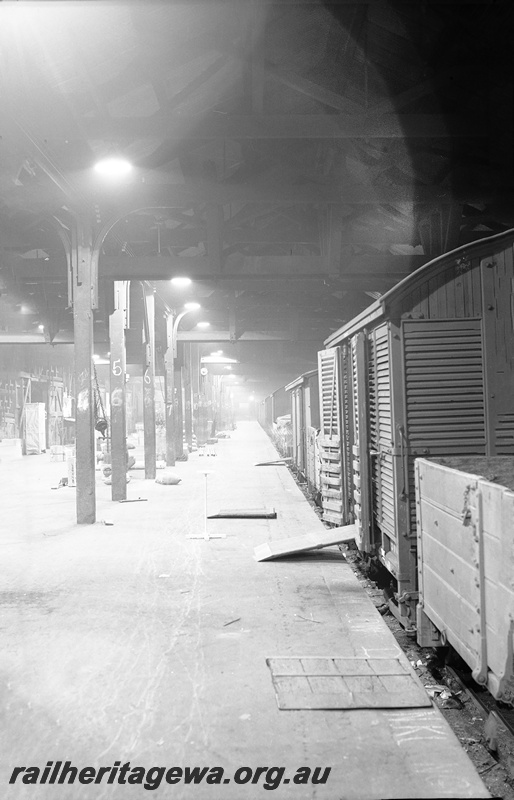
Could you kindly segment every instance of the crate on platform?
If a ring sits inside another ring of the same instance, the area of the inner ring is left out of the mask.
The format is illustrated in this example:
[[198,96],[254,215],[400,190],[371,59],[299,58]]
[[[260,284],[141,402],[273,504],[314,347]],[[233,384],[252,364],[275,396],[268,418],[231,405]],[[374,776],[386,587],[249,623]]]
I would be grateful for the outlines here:
[[68,486],[72,487],[76,486],[76,456],[70,456],[67,458],[68,478]]
[[66,457],[66,452],[64,446],[60,445],[52,445],[50,448],[50,460],[54,462],[60,462],[65,461]]

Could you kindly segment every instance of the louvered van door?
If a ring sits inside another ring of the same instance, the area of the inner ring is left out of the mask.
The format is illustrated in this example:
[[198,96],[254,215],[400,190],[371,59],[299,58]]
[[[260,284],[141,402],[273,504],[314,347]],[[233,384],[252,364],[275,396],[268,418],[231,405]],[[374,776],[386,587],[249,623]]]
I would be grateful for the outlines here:
[[305,424],[303,402],[303,387],[301,386],[294,391],[295,402],[296,424],[296,463],[299,470],[303,475],[305,469],[304,458],[304,432]]
[[[384,324],[372,331],[370,337],[369,382],[368,386],[369,404],[369,444],[371,451],[371,478],[373,486],[373,496],[372,507],[374,526],[380,532],[385,551],[396,550],[393,544],[397,537],[396,526],[395,477],[397,469],[392,448],[393,441],[392,432],[392,398],[391,391],[389,325]],[[384,541],[384,534],[389,539]]]
[[299,427],[301,423],[298,414],[297,389],[293,389],[291,392],[291,417],[292,439],[292,445],[293,465],[300,469],[299,458],[299,450],[298,446],[299,438]]
[[352,412],[353,401],[352,392],[352,371],[349,345],[345,344],[341,349],[340,365],[341,369],[341,436],[343,517],[344,524],[354,523],[353,479],[352,474],[353,469],[352,462],[353,429]]
[[450,320],[404,321],[403,326],[404,360],[407,422],[407,441],[409,456],[408,490],[410,498],[411,532],[416,531],[414,493],[414,460],[417,455],[486,455],[486,443],[482,333],[480,319],[454,319]]
[[366,338],[364,333],[359,333],[351,339],[352,382],[353,390],[353,428],[354,434],[352,450],[353,460],[353,482],[354,516],[358,529],[357,546],[363,551],[368,551],[370,546],[370,516],[372,489],[369,472],[368,431],[368,389],[366,347]]
[[319,387],[320,399],[320,425],[319,448],[321,465],[320,473],[323,513],[323,519],[337,525],[343,525],[342,466],[341,437],[340,357],[340,349],[337,347],[318,352]]

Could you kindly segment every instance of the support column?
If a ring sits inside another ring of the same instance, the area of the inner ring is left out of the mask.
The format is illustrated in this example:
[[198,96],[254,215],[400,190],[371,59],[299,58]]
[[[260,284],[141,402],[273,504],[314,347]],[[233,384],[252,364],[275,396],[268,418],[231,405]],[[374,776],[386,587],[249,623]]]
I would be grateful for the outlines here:
[[155,407],[155,298],[153,289],[144,285],[145,356],[145,361],[143,371],[143,403],[144,439],[145,479],[156,479],[156,430]]
[[72,234],[71,248],[70,301],[73,305],[74,341],[74,359],[76,403],[76,511],[78,524],[93,524],[96,520],[95,454],[94,443],[94,405],[92,384],[93,342],[93,310],[96,293],[96,276],[92,267],[92,233],[90,221],[85,216],[77,219]]
[[127,283],[122,281],[114,281],[114,312],[110,315],[109,324],[110,348],[110,398],[111,418],[110,422],[111,438],[111,457],[112,475],[111,496],[113,501],[118,501],[126,499],[127,493],[127,478],[126,405],[126,356],[125,339],[126,317],[126,299]]
[[192,390],[191,367],[191,343],[183,343],[184,362],[183,367],[184,391],[185,400],[184,415],[185,436],[188,447],[190,453],[192,446],[193,422],[193,401]]
[[[198,410],[198,416],[197,437],[198,445],[204,445],[210,436],[209,419],[209,407],[210,387],[207,380],[208,376],[204,375],[205,376],[200,376]],[[212,402],[210,406],[212,409]]]
[[192,386],[192,412],[192,422],[193,432],[198,440],[199,430],[200,408],[200,383],[199,364],[200,358],[199,349],[199,345],[191,343],[190,348],[191,382]]
[[220,431],[225,431],[229,428],[228,419],[226,397],[226,387],[224,381],[225,376],[221,375],[219,378],[219,417],[218,422]]
[[174,374],[175,380],[175,401],[174,405],[175,417],[174,421],[175,441],[175,459],[183,457],[183,429],[184,425],[183,408],[182,383],[182,360],[181,358],[176,361]]
[[173,333],[174,321],[173,314],[170,313],[166,318],[166,349],[164,358],[165,370],[165,397],[166,419],[166,462],[167,466],[175,466],[175,425],[174,402],[175,377],[174,374],[174,350]]

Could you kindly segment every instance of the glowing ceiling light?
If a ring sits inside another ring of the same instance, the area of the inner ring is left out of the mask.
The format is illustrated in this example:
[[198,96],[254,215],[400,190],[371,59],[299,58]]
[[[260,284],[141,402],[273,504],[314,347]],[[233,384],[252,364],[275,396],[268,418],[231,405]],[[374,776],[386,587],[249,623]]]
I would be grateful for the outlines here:
[[206,329],[206,328],[210,327],[210,323],[206,321],[201,321],[203,322],[199,322],[197,325],[198,328]]
[[127,160],[118,156],[112,156],[99,160],[94,166],[94,170],[103,177],[114,179],[124,177],[130,173],[133,168],[131,163]]
[[191,285],[192,281],[189,277],[182,277],[176,276],[178,277],[173,277],[170,281],[172,285],[176,286],[178,288],[185,288]]
[[184,304],[184,309],[188,311],[193,311],[198,310],[202,307],[199,303],[195,302],[188,302]]
[[38,329],[40,332],[44,332],[45,328],[46,327],[42,324],[40,324],[38,325]]

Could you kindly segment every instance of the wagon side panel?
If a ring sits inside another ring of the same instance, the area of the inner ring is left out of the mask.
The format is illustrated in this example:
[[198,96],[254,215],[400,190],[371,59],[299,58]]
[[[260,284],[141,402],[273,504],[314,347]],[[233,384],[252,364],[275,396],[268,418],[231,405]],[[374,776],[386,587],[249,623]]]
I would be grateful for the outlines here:
[[514,493],[503,486],[481,479],[478,482],[482,506],[483,548],[484,564],[482,574],[484,585],[485,615],[487,648],[488,684],[490,690],[496,698],[512,701],[514,697],[513,662],[514,602]]
[[477,477],[419,458],[416,463],[418,473],[417,494],[420,549],[419,554],[420,589],[419,607],[429,619],[461,656],[476,674],[486,675],[484,632],[484,607],[481,574],[483,568],[480,543],[480,515]]

